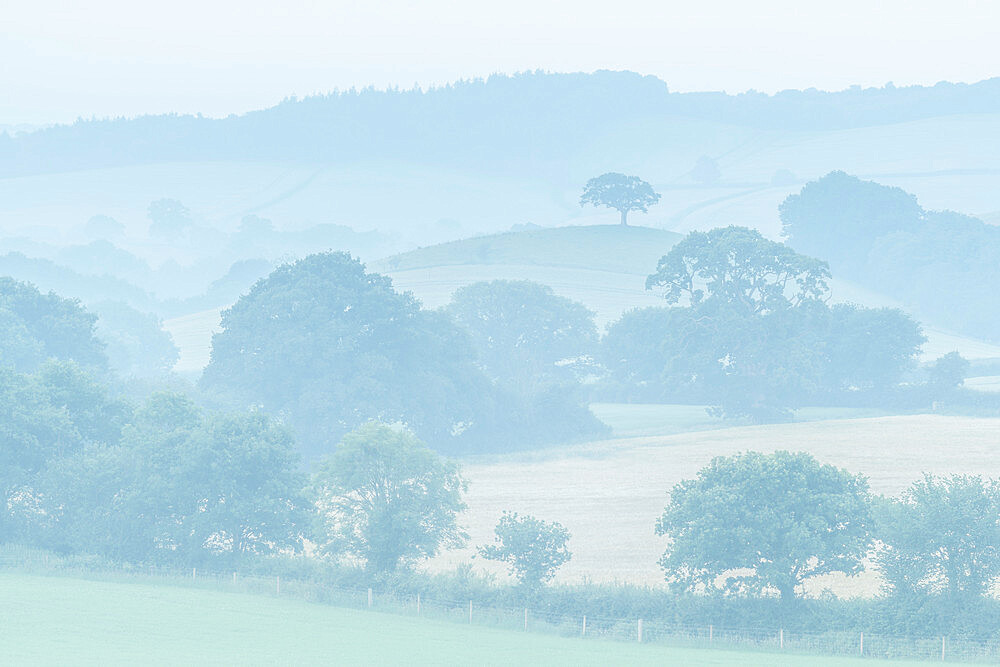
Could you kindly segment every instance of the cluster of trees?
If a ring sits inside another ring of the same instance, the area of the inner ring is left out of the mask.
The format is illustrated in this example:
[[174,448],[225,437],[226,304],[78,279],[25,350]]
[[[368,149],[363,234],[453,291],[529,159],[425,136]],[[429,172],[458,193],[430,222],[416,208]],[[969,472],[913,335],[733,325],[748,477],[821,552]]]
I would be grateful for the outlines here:
[[918,324],[901,310],[828,304],[830,272],[826,263],[800,254],[749,229],[730,227],[691,233],[660,260],[656,272],[647,277],[647,288],[659,290],[672,307],[631,310],[610,326],[600,348],[600,360],[609,373],[609,384],[622,397],[647,401],[708,402],[722,415],[768,421],[787,418],[789,411],[809,401],[821,404],[842,400],[845,394],[884,392],[896,386],[915,361],[924,339]]
[[866,478],[815,460],[811,455],[781,451],[767,455],[754,452],[715,459],[694,478],[681,482],[671,490],[669,503],[655,526],[658,534],[668,536],[669,545],[660,562],[668,581],[680,590],[748,595],[777,593],[786,605],[802,592],[803,581],[832,571],[852,575],[861,571],[868,557],[883,575],[887,592],[911,610],[930,596],[942,597],[958,608],[982,598],[1000,575],[1000,482],[970,475],[928,476],[909,487],[898,499],[871,495]]
[[569,356],[583,354],[597,339],[591,316],[583,307],[553,295],[548,288],[527,283],[498,282],[474,285],[459,291],[444,312],[423,310],[411,294],[396,292],[387,276],[366,272],[362,263],[344,253],[324,253],[280,267],[222,314],[222,331],[213,338],[212,356],[200,382],[206,390],[229,396],[240,405],[261,405],[266,412],[284,415],[296,431],[307,458],[320,455],[347,432],[371,419],[404,423],[440,452],[506,449],[601,435],[607,429],[590,413],[574,384],[572,369],[558,364]]
[[796,249],[826,258],[841,275],[874,288],[913,306],[919,315],[937,322],[947,322],[953,329],[995,341],[1000,330],[1000,312],[988,306],[996,300],[992,289],[1000,280],[1000,227],[952,211],[929,211],[922,208],[914,196],[898,188],[862,180],[838,170],[805,185],[800,193],[788,197],[779,208],[785,236]]

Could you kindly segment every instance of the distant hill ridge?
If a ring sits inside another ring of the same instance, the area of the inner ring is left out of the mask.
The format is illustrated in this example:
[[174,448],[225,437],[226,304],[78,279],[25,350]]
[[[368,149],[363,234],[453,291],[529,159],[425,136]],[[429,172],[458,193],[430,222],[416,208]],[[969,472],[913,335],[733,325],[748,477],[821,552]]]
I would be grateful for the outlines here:
[[533,228],[459,240],[422,248],[370,263],[370,270],[388,272],[447,266],[476,265],[530,265],[587,269],[645,276],[653,272],[658,261],[682,236],[674,232],[642,226],[594,225],[547,228]]
[[[145,116],[133,119],[88,120],[11,137],[0,133],[0,176],[167,161],[200,160],[283,160],[325,164],[394,159],[503,171],[549,171],[574,156],[588,156],[587,148],[596,140],[638,126],[687,119],[760,129],[811,130],[844,129],[903,122],[945,115],[1000,112],[1000,77],[972,84],[942,82],[934,86],[851,88],[843,91],[791,90],[769,95],[752,91],[735,95],[718,92],[675,93],[659,78],[628,72],[597,71],[591,74],[524,73],[469,80],[427,90],[352,90],[287,101],[271,108],[221,119],[174,115]],[[631,145],[619,155],[603,155],[611,164],[630,158],[637,146]]]

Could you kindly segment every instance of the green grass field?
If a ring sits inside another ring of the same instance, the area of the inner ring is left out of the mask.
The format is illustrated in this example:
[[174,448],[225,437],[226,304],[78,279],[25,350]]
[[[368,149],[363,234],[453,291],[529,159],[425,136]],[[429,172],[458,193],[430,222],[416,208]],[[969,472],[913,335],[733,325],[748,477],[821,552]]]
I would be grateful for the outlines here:
[[210,664],[467,665],[736,665],[787,666],[807,664],[823,667],[858,664],[858,659],[682,648],[592,639],[575,639],[313,604],[297,600],[162,585],[84,580],[64,577],[46,577],[0,572],[0,663],[14,665]]

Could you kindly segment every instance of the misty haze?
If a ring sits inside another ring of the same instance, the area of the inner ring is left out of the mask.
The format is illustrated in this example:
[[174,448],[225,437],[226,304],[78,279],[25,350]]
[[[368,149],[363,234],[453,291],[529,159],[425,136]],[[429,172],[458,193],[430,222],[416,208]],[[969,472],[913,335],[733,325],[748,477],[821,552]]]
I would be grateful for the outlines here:
[[190,2],[173,14],[101,2],[85,15],[70,7],[13,7],[0,46],[9,71],[0,72],[0,138],[0,664],[519,664],[848,665],[862,660],[1000,662],[1000,78],[992,8],[959,2],[952,10],[848,2],[840,11],[714,2],[699,12],[627,2],[612,15],[594,5],[566,5],[512,6],[502,17],[468,7],[334,7],[207,4],[200,22]]

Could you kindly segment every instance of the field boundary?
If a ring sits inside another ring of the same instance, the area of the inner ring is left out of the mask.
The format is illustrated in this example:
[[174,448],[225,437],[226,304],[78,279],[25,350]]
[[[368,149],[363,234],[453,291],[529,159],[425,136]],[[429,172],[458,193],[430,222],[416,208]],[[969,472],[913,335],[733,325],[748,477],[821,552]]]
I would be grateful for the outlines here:
[[85,560],[66,559],[38,550],[7,545],[0,547],[0,572],[39,576],[70,577],[114,583],[165,585],[211,591],[287,598],[336,607],[426,618],[432,620],[560,636],[650,644],[680,648],[697,648],[881,659],[909,659],[960,662],[1000,662],[1000,632],[990,637],[907,637],[852,631],[801,632],[775,627],[730,627],[709,622],[701,624],[670,623],[652,618],[633,618],[571,614],[533,609],[530,603],[519,607],[484,606],[475,601],[399,593],[374,587],[334,585],[316,580],[226,571],[129,565],[114,567]]

